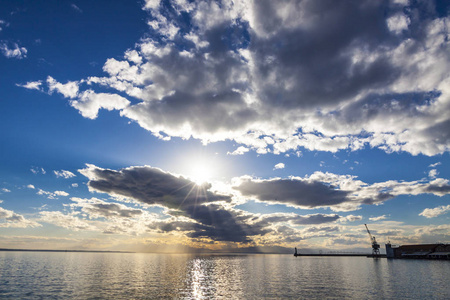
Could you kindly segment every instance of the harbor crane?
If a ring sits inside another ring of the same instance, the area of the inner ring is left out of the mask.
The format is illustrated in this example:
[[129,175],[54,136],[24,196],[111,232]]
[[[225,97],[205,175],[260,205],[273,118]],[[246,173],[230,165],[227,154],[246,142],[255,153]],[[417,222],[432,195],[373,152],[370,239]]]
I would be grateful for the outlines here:
[[380,254],[380,246],[377,242],[374,236],[372,236],[368,228],[367,224],[364,224],[366,228],[370,238],[372,245],[372,256],[375,257],[379,256]]

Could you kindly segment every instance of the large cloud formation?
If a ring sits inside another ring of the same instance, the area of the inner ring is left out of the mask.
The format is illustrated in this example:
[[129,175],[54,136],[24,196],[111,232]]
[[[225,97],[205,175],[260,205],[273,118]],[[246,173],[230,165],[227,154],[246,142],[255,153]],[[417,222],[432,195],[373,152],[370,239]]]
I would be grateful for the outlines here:
[[[149,14],[149,34],[125,53],[122,60],[109,58],[103,66],[105,77],[91,77],[62,84],[49,77],[48,83],[50,91],[58,91],[70,100],[71,105],[87,118],[96,118],[99,108],[120,110],[121,115],[134,121],[157,136],[167,139],[171,137],[196,138],[208,142],[229,139],[261,153],[279,153],[301,148],[335,152],[342,149],[359,149],[370,146],[388,151],[404,151],[414,154],[434,155],[450,150],[450,86],[449,7],[444,4],[438,6],[434,1],[341,1],[319,0],[249,1],[170,1],[146,0],[144,8]],[[96,87],[108,87],[118,92],[96,93]],[[127,95],[131,101],[120,95]]]
[[448,180],[440,178],[434,179],[430,181],[423,180],[410,182],[390,180],[390,181],[368,184],[357,179],[356,176],[346,175],[339,175],[331,173],[316,172],[309,176],[298,177],[266,179],[266,180],[253,178],[248,176],[234,179],[234,184],[233,188],[239,192],[248,199],[255,199],[262,202],[277,204],[282,204],[306,209],[321,208],[330,208],[334,211],[353,211],[359,209],[363,204],[370,205],[377,205],[395,197],[401,195],[408,195],[431,194],[438,196],[442,196],[450,194],[450,185]]
[[164,233],[176,232],[190,238],[205,241],[251,243],[256,240],[261,243],[298,241],[313,235],[296,228],[300,226],[342,222],[350,222],[360,220],[361,216],[314,213],[316,214],[301,215],[294,213],[282,213],[260,214],[248,212],[236,207],[244,201],[254,200],[271,204],[280,204],[304,209],[329,208],[335,211],[351,211],[359,209],[362,204],[380,204],[399,195],[433,194],[440,197],[450,193],[449,181],[440,178],[408,182],[389,181],[371,184],[364,183],[353,176],[318,172],[304,177],[278,178],[263,180],[246,176],[233,179],[234,195],[224,195],[211,191],[209,183],[199,186],[188,179],[150,166],[137,166],[116,170],[103,169],[93,165],[87,165],[86,169],[78,170],[89,179],[88,186],[91,191],[106,193],[114,197],[131,199],[144,204],[164,207],[165,218],[149,216],[144,210],[131,208],[119,203],[110,203],[95,198],[89,199],[71,198],[76,203],[71,208],[79,208],[93,219],[103,218],[114,220],[115,228],[109,228],[106,232],[129,232],[130,220],[136,220],[130,223],[141,223],[133,231],[140,232],[146,230]]
[[[149,166],[131,167],[116,171],[97,167],[93,165],[89,165],[84,169],[79,171],[89,179],[88,187],[91,191],[102,192],[117,197],[124,197],[142,203],[164,207],[169,218],[164,219],[151,217],[143,218],[141,226],[164,233],[176,231],[184,233],[188,238],[228,242],[247,243],[252,242],[254,237],[275,233],[288,225],[292,227],[304,225],[314,225],[333,222],[340,220],[349,221],[348,217],[342,217],[336,214],[320,214],[300,215],[293,213],[275,213],[262,215],[248,212],[236,208],[231,196],[211,192],[208,185],[199,186],[187,179]],[[109,203],[95,198],[91,199],[71,198],[76,203],[71,205],[72,209],[79,208],[92,219],[105,218],[115,220],[116,228],[109,231],[127,231],[120,226],[121,220],[134,218],[146,215],[142,209],[133,209],[117,203]],[[300,238],[297,231],[297,238]]]

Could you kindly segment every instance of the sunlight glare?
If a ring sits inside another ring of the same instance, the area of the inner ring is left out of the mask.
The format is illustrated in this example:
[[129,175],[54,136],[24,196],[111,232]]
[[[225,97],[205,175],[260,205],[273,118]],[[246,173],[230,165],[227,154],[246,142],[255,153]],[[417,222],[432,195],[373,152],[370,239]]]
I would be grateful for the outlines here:
[[211,165],[208,165],[208,163],[203,161],[198,161],[194,163],[193,163],[191,167],[190,176],[191,180],[192,180],[198,185],[200,185],[211,180],[213,176],[213,172],[212,167]]

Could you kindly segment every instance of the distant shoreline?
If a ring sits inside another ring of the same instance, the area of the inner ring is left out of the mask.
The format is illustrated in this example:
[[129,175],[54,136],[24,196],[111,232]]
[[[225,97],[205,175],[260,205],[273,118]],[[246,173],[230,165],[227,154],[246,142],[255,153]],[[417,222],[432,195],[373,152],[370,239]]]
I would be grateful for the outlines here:
[[[358,253],[353,254],[350,253],[346,254],[298,254],[293,256],[334,256],[332,257],[341,256],[346,256],[351,257],[349,256],[358,257],[372,257],[372,254],[362,254]],[[376,257],[385,258],[386,256],[385,254],[381,254]]]
[[134,253],[136,252],[126,251],[118,251],[98,250],[59,250],[39,249],[14,249],[0,248],[0,251],[11,252],[15,251],[20,252],[72,252],[91,253]]

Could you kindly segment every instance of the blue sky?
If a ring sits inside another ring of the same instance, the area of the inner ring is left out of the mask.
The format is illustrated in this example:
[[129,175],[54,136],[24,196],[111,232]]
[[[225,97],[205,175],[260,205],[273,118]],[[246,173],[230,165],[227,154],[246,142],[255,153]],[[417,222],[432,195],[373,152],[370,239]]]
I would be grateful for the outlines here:
[[224,1],[1,1],[0,24],[0,129],[0,248],[160,251],[198,248],[221,249],[256,247],[262,250],[276,247],[342,250],[370,249],[365,222],[380,242],[390,240],[396,244],[449,242],[450,194],[449,150],[450,146],[450,106],[449,5],[444,1]]

